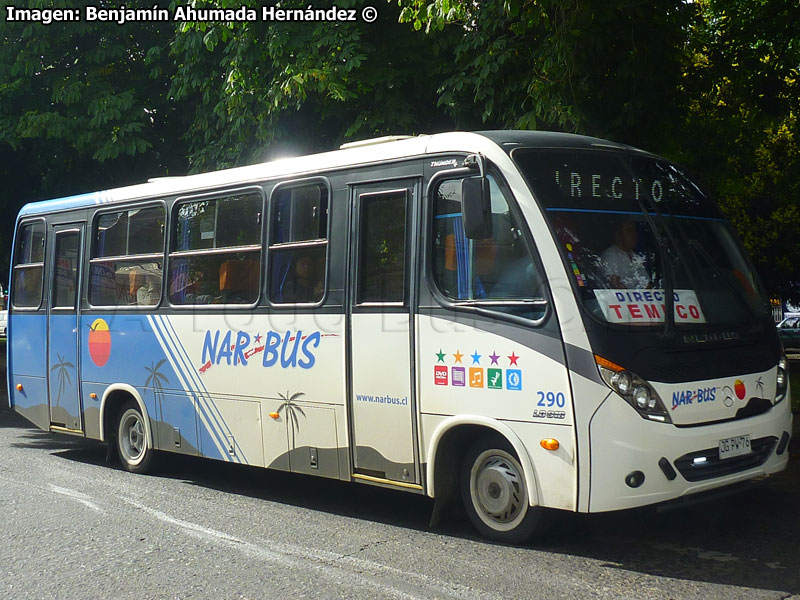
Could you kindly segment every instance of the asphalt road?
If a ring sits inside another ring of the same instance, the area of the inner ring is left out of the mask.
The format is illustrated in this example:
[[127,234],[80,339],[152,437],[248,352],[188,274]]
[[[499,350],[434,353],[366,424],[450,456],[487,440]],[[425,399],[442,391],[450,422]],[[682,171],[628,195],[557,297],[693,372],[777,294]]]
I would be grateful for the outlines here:
[[0,410],[0,598],[305,598],[779,598],[800,597],[800,458],[795,444],[789,470],[737,495],[667,513],[648,509],[592,516],[554,514],[552,531],[534,546],[507,547],[480,540],[463,518],[449,518],[433,531],[427,529],[432,504],[424,498],[367,486],[272,472],[174,456],[165,457],[157,476],[133,475],[105,463],[105,447],[94,442],[38,431],[6,408]]

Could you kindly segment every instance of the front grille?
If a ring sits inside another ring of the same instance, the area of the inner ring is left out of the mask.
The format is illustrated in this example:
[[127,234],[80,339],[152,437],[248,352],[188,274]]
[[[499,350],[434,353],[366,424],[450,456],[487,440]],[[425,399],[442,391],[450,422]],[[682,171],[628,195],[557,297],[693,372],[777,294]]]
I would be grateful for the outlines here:
[[[776,445],[779,438],[772,436],[751,440],[751,452],[741,456],[720,460],[718,447],[707,449],[686,454],[674,461],[675,466],[684,478],[689,482],[702,481],[743,471],[762,465],[766,461]],[[697,463],[693,462],[698,458],[705,458],[705,461]]]

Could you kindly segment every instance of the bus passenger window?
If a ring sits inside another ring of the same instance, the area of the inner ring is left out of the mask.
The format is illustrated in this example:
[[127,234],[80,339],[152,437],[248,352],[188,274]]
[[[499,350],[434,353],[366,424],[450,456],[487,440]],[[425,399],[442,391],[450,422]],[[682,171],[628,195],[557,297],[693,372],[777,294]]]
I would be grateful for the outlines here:
[[182,202],[177,206],[168,278],[168,295],[171,303],[179,305],[224,304],[253,304],[258,300],[261,256],[261,233],[263,200],[258,191],[215,198]]
[[321,301],[324,295],[328,226],[328,189],[321,183],[301,186],[277,188],[272,197],[271,238],[269,252],[269,297],[272,304],[313,304]]
[[[522,234],[522,229],[495,179],[490,176],[492,235],[485,239],[470,239],[465,236],[462,219],[461,202],[461,179],[446,180],[435,189],[433,201],[434,223],[432,260],[434,280],[440,292],[454,301],[492,301],[493,309],[535,319],[544,315],[544,300],[543,277],[534,264]],[[505,308],[496,301],[507,301],[511,304],[531,303],[528,308]]]
[[94,306],[151,306],[157,304],[161,297],[165,227],[166,219],[164,206],[149,206],[139,209],[100,213],[95,219],[92,232],[92,253],[90,261],[88,295],[89,303]]
[[15,253],[15,263],[13,269],[11,287],[11,304],[18,308],[37,308],[41,304],[45,234],[45,225],[43,221],[38,221],[34,223],[24,225],[18,230]]

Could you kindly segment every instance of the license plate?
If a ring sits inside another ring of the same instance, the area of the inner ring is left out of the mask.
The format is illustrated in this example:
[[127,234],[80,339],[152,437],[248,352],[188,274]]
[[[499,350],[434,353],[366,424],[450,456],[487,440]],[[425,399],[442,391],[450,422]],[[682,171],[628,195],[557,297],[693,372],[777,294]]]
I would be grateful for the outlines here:
[[735,457],[747,454],[751,452],[750,435],[743,435],[719,440],[719,457],[721,460]]

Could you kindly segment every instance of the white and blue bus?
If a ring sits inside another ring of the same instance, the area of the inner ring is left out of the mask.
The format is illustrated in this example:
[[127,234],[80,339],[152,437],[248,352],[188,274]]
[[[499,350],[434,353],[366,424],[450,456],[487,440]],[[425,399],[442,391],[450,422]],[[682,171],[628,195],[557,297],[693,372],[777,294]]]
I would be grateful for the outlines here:
[[484,536],[513,543],[528,539],[548,518],[546,508],[589,513],[655,504],[702,493],[778,472],[787,466],[791,419],[787,366],[763,290],[728,221],[680,167],[652,154],[604,140],[556,133],[499,131],[370,140],[325,153],[29,204],[17,218],[12,269],[7,373],[12,407],[40,428],[108,442],[129,471],[146,472],[159,450],[392,488],[436,498],[435,511],[459,494],[473,523]]

